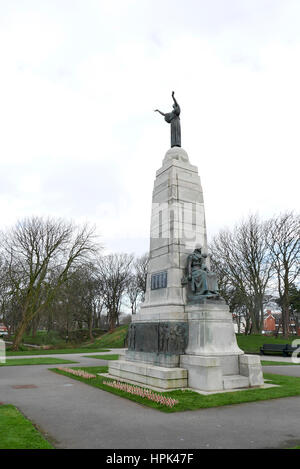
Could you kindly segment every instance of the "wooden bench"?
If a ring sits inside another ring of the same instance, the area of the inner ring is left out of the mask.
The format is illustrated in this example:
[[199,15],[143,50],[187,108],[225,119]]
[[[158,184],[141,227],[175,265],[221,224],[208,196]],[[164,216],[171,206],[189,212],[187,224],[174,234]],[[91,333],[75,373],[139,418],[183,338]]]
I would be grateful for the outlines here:
[[260,348],[260,352],[263,356],[264,355],[268,352],[275,352],[280,353],[284,356],[288,356],[292,354],[297,348],[298,347],[293,347],[289,344],[262,344],[264,345]]

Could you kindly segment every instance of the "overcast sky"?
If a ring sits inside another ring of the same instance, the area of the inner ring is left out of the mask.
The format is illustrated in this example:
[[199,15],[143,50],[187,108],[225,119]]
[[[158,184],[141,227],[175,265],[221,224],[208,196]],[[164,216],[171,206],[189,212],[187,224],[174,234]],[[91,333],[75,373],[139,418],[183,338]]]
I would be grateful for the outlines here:
[[281,211],[299,209],[300,99],[300,0],[0,0],[0,199],[1,227],[8,226],[25,216],[46,215],[96,224],[107,251],[144,253],[149,247],[151,200],[154,178],[170,145],[170,129],[161,116],[153,112],[156,107],[168,113],[172,106],[171,93],[174,89],[181,108],[182,146],[188,152],[191,163],[198,166],[203,188],[209,238],[225,226],[232,227],[236,221],[255,211],[265,218]]

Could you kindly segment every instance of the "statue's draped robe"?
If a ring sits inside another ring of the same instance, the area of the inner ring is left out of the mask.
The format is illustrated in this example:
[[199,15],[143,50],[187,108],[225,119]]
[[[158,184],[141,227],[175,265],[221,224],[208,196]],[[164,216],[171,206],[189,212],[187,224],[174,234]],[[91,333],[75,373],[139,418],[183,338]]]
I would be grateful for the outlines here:
[[180,116],[179,118],[180,112],[180,108],[177,104],[177,106],[175,106],[173,111],[170,113],[165,114],[165,121],[170,124],[171,124],[171,147],[172,147],[176,146],[181,147],[181,135]]

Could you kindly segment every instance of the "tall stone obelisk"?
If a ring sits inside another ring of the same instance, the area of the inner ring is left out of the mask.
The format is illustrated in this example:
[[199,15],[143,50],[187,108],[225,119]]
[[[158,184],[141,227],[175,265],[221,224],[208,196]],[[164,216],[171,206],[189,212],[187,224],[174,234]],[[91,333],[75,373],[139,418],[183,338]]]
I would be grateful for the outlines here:
[[182,314],[186,303],[185,292],[181,284],[188,254],[194,249],[197,244],[207,248],[207,242],[202,188],[197,168],[189,163],[188,155],[182,148],[174,147],[168,151],[164,159],[162,167],[157,171],[153,190],[150,243],[150,257],[148,269],[147,286],[144,304],[141,309],[141,315],[149,314],[152,318],[156,314],[164,314],[167,319],[169,314]]
[[208,286],[214,274],[210,272],[207,260],[207,241],[203,194],[197,167],[190,164],[188,155],[181,145],[181,136],[179,116],[180,108],[172,93],[174,103],[172,113],[165,114],[159,111],[171,125],[171,149],[167,151],[162,163],[162,167],[157,171],[153,189],[150,240],[150,249],[145,300],[138,314],[134,315],[129,330],[128,348],[124,358],[109,364],[109,372],[111,376],[164,389],[182,388],[189,387],[205,391],[213,391],[263,385],[261,369],[259,358],[245,355],[237,345],[231,315],[228,307],[218,295],[216,287]]

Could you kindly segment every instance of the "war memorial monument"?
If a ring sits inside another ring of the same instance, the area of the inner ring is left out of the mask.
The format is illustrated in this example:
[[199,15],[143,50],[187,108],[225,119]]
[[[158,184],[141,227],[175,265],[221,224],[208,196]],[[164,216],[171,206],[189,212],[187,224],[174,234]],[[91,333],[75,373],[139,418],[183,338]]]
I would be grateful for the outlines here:
[[171,126],[171,147],[164,157],[161,168],[157,171],[153,189],[150,240],[150,248],[145,299],[138,314],[134,315],[129,329],[128,346],[125,356],[109,365],[109,376],[120,380],[124,380],[164,390],[183,388],[190,388],[204,393],[262,386],[264,383],[259,356],[246,355],[237,345],[232,318],[229,308],[219,294],[216,274],[211,271],[208,252],[203,193],[197,167],[190,163],[188,154],[181,146],[180,108],[173,93],[173,111],[166,114],[156,109]]

